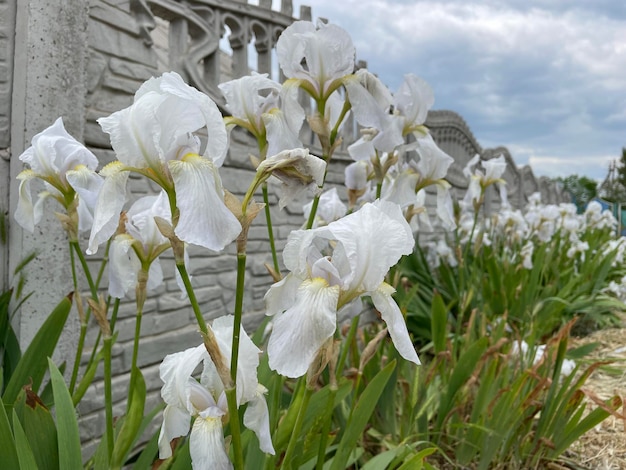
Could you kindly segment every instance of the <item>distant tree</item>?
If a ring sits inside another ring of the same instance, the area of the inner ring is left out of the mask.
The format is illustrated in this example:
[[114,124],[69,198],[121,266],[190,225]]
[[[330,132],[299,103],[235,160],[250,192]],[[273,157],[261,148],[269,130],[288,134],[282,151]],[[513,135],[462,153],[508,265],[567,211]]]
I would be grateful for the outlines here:
[[601,197],[610,202],[618,202],[622,203],[626,202],[626,148],[622,148],[622,153],[621,158],[611,161],[609,166],[609,170],[606,178],[599,188],[599,192]]
[[563,184],[565,190],[571,194],[573,202],[575,203],[579,211],[583,211],[588,203],[591,200],[598,195],[598,182],[585,176],[580,176],[575,174],[565,177],[559,177],[555,180]]

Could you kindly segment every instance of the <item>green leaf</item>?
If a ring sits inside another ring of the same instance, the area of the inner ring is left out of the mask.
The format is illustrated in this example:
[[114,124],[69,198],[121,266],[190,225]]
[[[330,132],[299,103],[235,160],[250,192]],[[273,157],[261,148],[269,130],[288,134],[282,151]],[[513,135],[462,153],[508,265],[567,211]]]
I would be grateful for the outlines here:
[[421,470],[424,464],[424,459],[438,450],[432,446],[431,448],[424,449],[413,456],[407,459],[397,470]]
[[437,429],[440,429],[444,421],[453,405],[454,397],[463,384],[470,378],[488,345],[488,338],[482,337],[468,347],[466,351],[462,352],[449,380],[445,394],[440,403],[437,419]]
[[396,366],[396,361],[391,361],[387,366],[380,371],[368,385],[360,396],[356,406],[348,422],[331,466],[331,470],[341,470],[345,469],[348,460],[357,442],[369,420],[384,389]]
[[146,393],[146,385],[140,369],[136,368],[131,372],[129,396],[127,411],[124,422],[116,439],[111,460],[111,468],[121,468],[133,444],[139,436],[138,435],[141,428],[144,412]]
[[0,462],[9,469],[19,468],[19,464],[15,441],[9,420],[6,411],[4,403],[0,399],[0,441],[3,445],[0,445]]
[[13,427],[14,431],[17,456],[19,461],[19,468],[25,470],[38,469],[37,464],[25,433],[17,416],[14,410],[13,415]]
[[101,360],[103,359],[104,355],[103,349],[101,349],[96,355],[93,361],[89,365],[82,378],[75,390],[72,397],[74,405],[77,406],[92,383]]
[[555,447],[553,452],[555,456],[557,456],[564,452],[569,446],[581,436],[588,431],[607,418],[610,414],[609,410],[617,411],[622,405],[622,400],[619,396],[615,396],[605,402],[606,408],[598,407],[591,412],[583,419],[569,432],[565,434],[556,434],[554,443]]
[[[0,295],[0,364],[3,368],[2,373],[3,383],[8,383],[13,372],[16,368],[21,357],[21,351],[18,340],[12,327],[10,321],[9,307],[12,296],[12,290],[8,290]],[[0,385],[0,391],[3,389]]]
[[133,465],[132,469],[139,470],[143,470],[152,467],[154,460],[158,458],[158,440],[160,429],[158,429],[154,434]]
[[433,298],[431,311],[432,315],[431,327],[432,329],[432,339],[434,347],[434,351],[435,355],[446,350],[447,322],[447,310],[442,297],[439,293],[435,293]]
[[566,357],[570,359],[580,359],[588,355],[596,349],[601,344],[597,342],[592,342],[573,349],[567,352]]
[[5,403],[14,403],[23,386],[30,384],[33,391],[37,394],[47,368],[46,358],[52,356],[72,306],[71,295],[62,300],[47,318],[24,353],[7,386],[2,397]]
[[62,375],[49,357],[48,359],[49,367],[55,405],[58,435],[59,464],[59,468],[64,469],[77,469],[82,468],[82,458],[79,432],[76,414],[70,394]]
[[401,446],[378,454],[371,459],[364,465],[361,468],[361,470],[383,470],[389,468],[389,464],[398,456],[398,454],[407,452],[407,448]]
[[29,388],[25,387],[19,395],[14,407],[14,410],[20,421],[35,458],[39,470],[59,470],[59,460],[57,438],[57,428],[51,413],[40,398]]

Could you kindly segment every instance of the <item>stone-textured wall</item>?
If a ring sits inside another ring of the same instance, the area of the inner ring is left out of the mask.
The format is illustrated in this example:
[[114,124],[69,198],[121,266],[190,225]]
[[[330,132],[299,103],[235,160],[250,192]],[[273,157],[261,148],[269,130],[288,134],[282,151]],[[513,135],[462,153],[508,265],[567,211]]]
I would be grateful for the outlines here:
[[[0,31],[0,97],[10,96],[11,77],[19,77],[21,82],[12,88],[14,101],[9,107],[5,98],[0,99],[0,156],[11,154],[11,175],[0,157],[0,204],[0,210],[7,211],[10,190],[13,211],[17,192],[16,174],[22,167],[17,158],[35,133],[50,125],[59,114],[65,116],[69,131],[88,145],[104,163],[115,159],[107,137],[95,120],[128,106],[142,82],[168,68],[178,71],[191,84],[211,95],[221,106],[224,102],[216,84],[247,73],[250,61],[248,45],[254,38],[257,70],[277,74],[271,51],[281,31],[292,21],[291,1],[283,1],[279,11],[271,10],[271,2],[262,0],[259,7],[240,1],[209,0],[182,2],[170,0],[72,0],[76,10],[70,9],[63,0],[23,2],[12,21],[13,2],[0,0],[0,13],[6,13]],[[164,283],[147,300],[144,310],[139,360],[149,389],[148,408],[160,402],[158,366],[165,355],[199,343],[193,313],[181,296],[175,280],[171,253],[163,256]],[[557,202],[561,196],[545,179],[536,180],[529,168],[518,170],[506,147],[483,150],[462,118],[452,111],[432,111],[426,121],[441,148],[455,158],[448,177],[460,198],[468,185],[461,171],[476,153],[488,159],[504,153],[510,167],[505,174],[512,204],[520,208],[532,192],[541,190],[546,202]],[[41,250],[36,272],[27,287],[57,298],[70,290],[67,249],[57,223],[51,216],[32,238],[12,223],[10,246],[13,266],[32,246]],[[236,258],[234,245],[219,254],[192,248],[190,270],[200,305],[208,320],[233,311]],[[247,286],[244,302],[247,326],[256,326],[264,311],[263,297],[272,281],[263,264],[271,262],[263,213],[249,230]],[[132,298],[121,301],[118,319],[119,336],[113,352],[115,412],[122,414],[132,351],[135,307]],[[242,197],[254,175],[248,156],[255,151],[255,141],[243,131],[235,130],[231,135],[231,150],[221,173],[225,188]],[[92,452],[104,426],[102,381],[98,377],[87,393],[79,409],[86,455]],[[294,202],[279,212],[273,185],[271,209],[278,251],[282,249],[291,230],[304,224],[301,202]],[[47,298],[35,307],[36,315],[21,313],[22,338],[26,343],[53,301]],[[327,184],[341,186],[345,166],[351,162],[345,153],[339,152],[329,170]],[[137,195],[157,191],[145,179],[131,177],[130,190]],[[13,33],[16,23],[22,27],[23,47],[13,54]],[[8,285],[7,246],[0,253],[3,286]],[[219,41],[228,29],[231,58],[219,52]],[[76,337],[75,320],[63,340],[70,352]],[[47,54],[54,58],[50,75],[43,78],[42,69],[49,67]],[[95,326],[87,339],[87,347],[94,345],[97,332]],[[489,198],[492,209],[499,203],[496,192]],[[101,260],[95,257],[88,262],[96,270]],[[310,19],[310,9],[300,11],[300,18]],[[4,129],[11,118],[11,136]],[[51,289],[50,276],[58,280]],[[28,87],[21,77],[30,77]],[[36,50],[39,41],[47,46]],[[10,69],[15,56],[15,73]],[[45,112],[36,113],[43,105]]]
[[15,37],[15,24],[16,6],[13,0],[1,0],[0,5],[0,19],[4,19],[0,24],[0,288],[6,285],[4,280],[8,277],[8,238],[7,227],[9,219],[9,210],[10,150],[10,134],[11,102]]
[[[0,188],[9,188],[9,195],[1,202],[13,213],[17,205],[18,183],[15,176],[24,168],[18,157],[29,144],[33,136],[53,123],[59,116],[63,116],[66,127],[78,140],[82,139],[85,119],[86,81],[85,77],[88,11],[88,4],[82,0],[31,0],[27,2],[7,2],[2,19],[2,30],[14,31],[10,120],[9,172],[0,184]],[[8,232],[9,242],[3,249],[8,268],[3,273],[2,288],[9,284],[9,275],[25,256],[35,251],[38,255],[27,267],[28,280],[23,291],[33,293],[13,322],[22,346],[26,346],[62,296],[67,295],[72,289],[67,238],[52,210],[45,210],[43,218],[36,228],[34,234],[30,234],[11,221]],[[77,327],[78,319],[74,314],[68,321],[67,332],[60,341],[55,357],[59,361],[71,358],[76,345],[73,333]],[[54,208],[53,201],[48,200],[45,207]]]

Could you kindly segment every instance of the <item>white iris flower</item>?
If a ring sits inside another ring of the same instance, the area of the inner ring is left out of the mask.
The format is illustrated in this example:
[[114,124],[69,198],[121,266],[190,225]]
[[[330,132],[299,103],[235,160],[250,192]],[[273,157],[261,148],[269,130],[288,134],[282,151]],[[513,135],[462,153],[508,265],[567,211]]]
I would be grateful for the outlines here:
[[[175,234],[183,241],[217,251],[222,249],[239,235],[242,226],[224,204],[224,193],[218,170],[226,157],[228,137],[221,113],[209,97],[186,84],[178,74],[171,72],[149,80],[142,85],[135,95],[133,105],[98,121],[104,131],[110,134],[111,142],[119,160],[108,165],[101,172],[106,178],[97,202],[93,226],[89,242],[88,254],[96,253],[98,246],[114,233],[119,215],[126,199],[126,181],[129,171],[136,171],[157,182],[168,194],[171,206],[175,205]],[[193,133],[205,130],[208,136],[203,151],[200,139]]]
[[402,255],[410,254],[415,246],[412,232],[398,205],[384,201],[376,201],[345,217],[326,226],[310,230],[299,230],[291,233],[283,253],[285,266],[291,271],[284,279],[271,286],[265,297],[268,315],[275,315],[273,328],[268,345],[269,364],[271,368],[288,377],[298,377],[304,375],[321,347],[334,333],[337,327],[337,310],[364,295],[369,295],[386,323],[391,337],[398,351],[406,359],[419,365],[419,360],[411,341],[400,309],[391,296],[395,290],[383,280],[390,267],[396,264]]
[[319,101],[324,101],[336,90],[341,86],[343,77],[353,73],[354,67],[355,49],[350,36],[345,30],[336,25],[319,22],[315,25],[308,21],[296,21],[284,30],[277,42],[276,47],[278,61],[286,77],[293,80],[284,85],[296,84],[304,89],[315,99]]
[[[43,216],[43,203],[47,197],[55,197],[67,210],[74,200],[77,192],[79,194],[78,215],[78,227],[81,232],[91,229],[93,201],[86,192],[83,199],[82,189],[89,187],[97,192],[101,185],[101,179],[95,172],[98,162],[96,156],[67,132],[64,127],[62,118],[58,118],[53,125],[33,137],[31,146],[20,155],[19,159],[31,168],[22,171],[17,177],[20,181],[18,202],[14,219],[25,229],[32,232]],[[33,179],[41,179],[46,189],[38,193],[38,199],[34,204],[30,186]]]
[[[193,469],[231,469],[232,465],[226,451],[221,420],[228,412],[227,401],[223,384],[211,359],[203,345],[177,353],[166,355],[160,367],[160,376],[164,384],[160,393],[167,406],[163,413],[163,422],[159,436],[159,457],[164,460],[172,455],[170,443],[173,439],[188,434],[193,416],[195,419],[190,437],[190,451]],[[249,403],[244,416],[244,424],[256,434],[260,443],[260,447],[264,452],[274,454],[270,435],[268,411],[264,396],[265,388],[258,383],[257,372],[260,351],[241,328],[236,396],[238,406]],[[229,315],[215,319],[212,328],[223,357],[230,358],[234,316]],[[203,366],[200,382],[193,377],[194,371],[201,362]]]

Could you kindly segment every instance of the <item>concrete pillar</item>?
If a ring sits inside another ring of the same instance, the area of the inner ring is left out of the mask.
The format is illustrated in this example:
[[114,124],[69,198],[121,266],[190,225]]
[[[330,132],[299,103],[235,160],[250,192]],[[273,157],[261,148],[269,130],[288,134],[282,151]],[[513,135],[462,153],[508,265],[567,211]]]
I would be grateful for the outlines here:
[[[24,168],[18,157],[29,146],[33,136],[51,125],[59,115],[63,117],[66,130],[81,142],[85,122],[86,68],[88,41],[88,19],[89,3],[82,0],[30,0],[17,2],[15,20],[15,46],[11,116],[10,190],[9,272],[29,253],[36,251],[38,257],[26,268],[27,280],[24,291],[35,293],[21,308],[14,325],[23,348],[27,346],[42,323],[60,299],[73,290],[67,239],[53,213],[60,209],[55,200],[46,201],[45,216],[32,235],[24,230],[13,221],[18,192],[17,174]],[[66,360],[71,371],[78,329],[78,320],[73,312],[59,344],[55,360],[59,363]]]
[[10,144],[11,94],[13,75],[13,66],[15,30],[15,22],[16,6],[13,0],[0,0],[0,49],[0,291],[6,290],[9,286],[8,263],[8,229],[9,215],[10,157],[11,153]]

